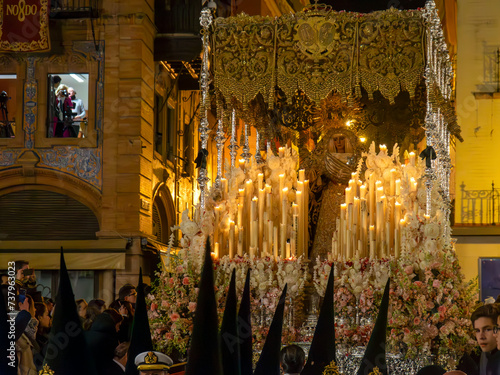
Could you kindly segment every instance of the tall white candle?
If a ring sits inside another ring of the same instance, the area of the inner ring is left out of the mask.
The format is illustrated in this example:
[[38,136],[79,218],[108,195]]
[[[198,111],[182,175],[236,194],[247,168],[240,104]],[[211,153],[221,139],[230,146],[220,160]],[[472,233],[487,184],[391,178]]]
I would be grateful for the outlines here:
[[229,258],[232,259],[233,259],[235,254],[234,252],[235,232],[235,225],[234,221],[230,220],[229,223],[230,227],[229,232]]
[[370,253],[369,257],[371,261],[372,260],[375,259],[376,251],[375,229],[375,227],[374,225],[370,225],[369,232],[369,237]]
[[299,180],[300,182],[304,182],[305,178],[305,171],[306,170],[303,169],[299,170]]
[[275,260],[277,260],[279,256],[278,247],[278,242],[279,244],[278,237],[278,229],[277,227],[273,227],[273,242],[274,256]]

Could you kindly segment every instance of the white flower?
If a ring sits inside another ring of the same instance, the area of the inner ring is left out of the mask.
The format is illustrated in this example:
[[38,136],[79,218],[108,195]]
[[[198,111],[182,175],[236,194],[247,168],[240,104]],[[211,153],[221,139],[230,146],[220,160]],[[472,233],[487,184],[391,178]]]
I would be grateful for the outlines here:
[[429,223],[424,226],[424,234],[426,237],[435,238],[439,236],[440,234],[440,229],[438,225],[434,223]]
[[180,228],[183,234],[187,236],[191,240],[199,231],[200,230],[197,224],[190,220],[188,215],[188,211],[187,209],[183,212],[182,217],[182,221],[180,225]]

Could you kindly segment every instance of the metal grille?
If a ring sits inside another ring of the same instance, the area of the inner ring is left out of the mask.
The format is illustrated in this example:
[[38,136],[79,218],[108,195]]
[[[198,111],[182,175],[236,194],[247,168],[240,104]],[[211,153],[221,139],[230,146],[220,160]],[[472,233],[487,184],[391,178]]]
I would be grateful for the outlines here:
[[58,193],[40,190],[25,190],[0,196],[0,240],[90,240],[97,239],[96,234],[99,230],[98,221],[94,214],[88,207],[72,198]]
[[494,186],[494,182],[492,182],[492,188],[487,190],[465,190],[465,185],[462,181],[461,188],[461,224],[478,225],[494,225],[500,222],[500,189],[496,189]]

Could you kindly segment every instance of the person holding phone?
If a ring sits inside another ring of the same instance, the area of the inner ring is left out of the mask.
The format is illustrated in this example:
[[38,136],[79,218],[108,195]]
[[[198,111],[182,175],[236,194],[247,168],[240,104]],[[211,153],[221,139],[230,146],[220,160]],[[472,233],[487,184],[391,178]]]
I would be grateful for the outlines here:
[[36,287],[37,285],[36,280],[36,276],[33,269],[29,267],[29,262],[24,260],[15,261],[15,265],[16,277],[15,283],[18,294],[19,294],[19,289],[26,289],[29,294],[36,291]]

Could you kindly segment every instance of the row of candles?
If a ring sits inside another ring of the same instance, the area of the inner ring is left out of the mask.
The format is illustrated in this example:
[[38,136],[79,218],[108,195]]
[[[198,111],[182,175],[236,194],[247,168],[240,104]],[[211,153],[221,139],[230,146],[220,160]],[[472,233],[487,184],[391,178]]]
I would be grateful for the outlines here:
[[[359,179],[357,173],[352,173],[351,178],[345,191],[345,203],[341,204],[340,216],[336,221],[336,228],[332,240],[332,252],[327,257],[332,260],[345,260],[365,258],[376,259],[386,258],[390,256],[399,257],[401,250],[401,242],[402,230],[406,225],[401,202],[401,180],[397,178],[397,170],[393,168],[390,172],[390,179],[385,188],[383,182],[379,180],[375,181],[374,174],[368,178],[368,184],[364,184]],[[417,193],[418,184],[412,176],[408,182],[409,193]],[[415,166],[415,155],[412,151],[409,155],[408,164]],[[415,201],[412,208],[417,209],[419,204]],[[385,150],[381,145],[381,151]]]
[[[223,215],[219,206],[215,206],[214,239],[214,252],[216,257],[227,255],[231,258],[242,256],[246,253],[254,257],[293,258],[291,257],[307,256],[307,252],[309,238],[308,231],[309,181],[305,179],[305,170],[300,170],[296,184],[295,199],[290,202],[288,189],[285,185],[285,174],[279,174],[279,186],[272,186],[264,182],[264,174],[259,172],[256,186],[251,179],[245,180],[244,186],[239,189],[237,199],[237,210],[234,216],[229,219],[229,231],[220,230]],[[221,179],[221,187],[223,200],[228,196],[228,185],[226,179]],[[279,215],[273,214],[274,208],[277,204],[279,208]],[[284,148],[279,148],[280,157],[284,156]],[[240,162],[240,166],[245,164]]]

